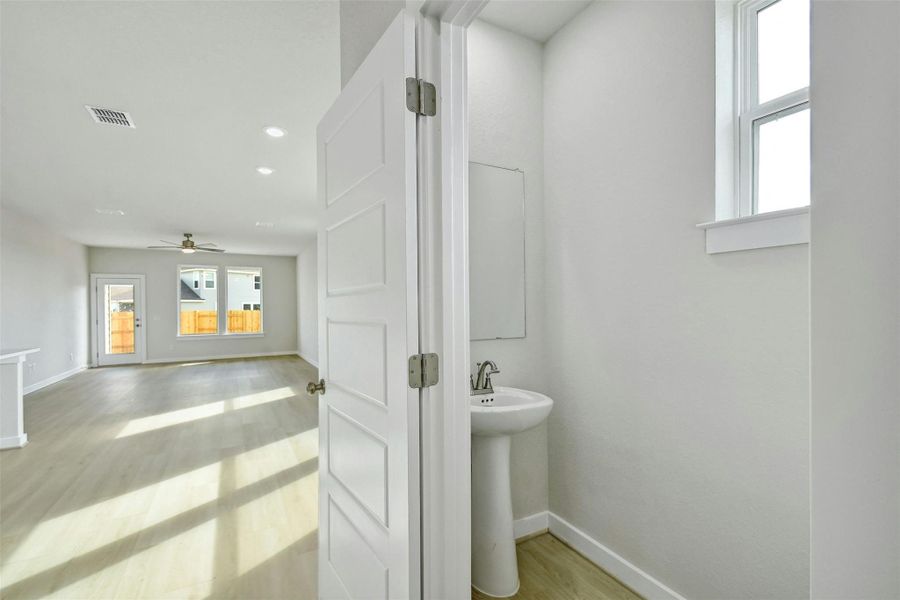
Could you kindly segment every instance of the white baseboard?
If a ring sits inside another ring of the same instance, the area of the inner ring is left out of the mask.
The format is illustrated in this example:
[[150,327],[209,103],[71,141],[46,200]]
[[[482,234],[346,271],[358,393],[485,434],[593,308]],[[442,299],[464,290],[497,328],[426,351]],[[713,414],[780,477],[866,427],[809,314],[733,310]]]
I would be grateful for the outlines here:
[[298,351],[296,355],[305,361],[318,369],[319,367],[318,361],[312,359],[304,355]]
[[529,516],[514,520],[514,537],[518,540],[522,538],[547,531],[549,527],[549,511],[543,511]]
[[648,600],[685,600],[685,598],[656,579],[563,519],[553,513],[549,513],[549,529],[552,534],[565,542],[588,559],[616,578],[637,593]]
[[27,434],[24,433],[19,435],[8,437],[0,438],[0,450],[4,449],[19,448],[24,447],[28,443]]
[[158,358],[145,360],[142,364],[184,363],[189,362],[217,360],[251,358],[277,356],[294,355],[298,354],[296,350],[286,350],[273,352],[219,355],[196,356],[188,357],[180,357]]
[[83,365],[34,383],[24,387],[23,394],[26,395],[63,380],[87,369],[87,365]]

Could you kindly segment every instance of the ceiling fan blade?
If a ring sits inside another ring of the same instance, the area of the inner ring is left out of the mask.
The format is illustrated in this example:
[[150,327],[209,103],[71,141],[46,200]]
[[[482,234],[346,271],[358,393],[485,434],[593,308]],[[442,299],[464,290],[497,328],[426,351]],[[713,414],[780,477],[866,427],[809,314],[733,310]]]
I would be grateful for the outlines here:
[[215,247],[218,245],[214,243],[203,243],[201,244],[195,244],[195,246],[193,247],[197,248],[207,246]]
[[148,249],[166,249],[175,250],[179,250],[182,248],[179,246],[176,245],[172,246],[147,246]]
[[210,248],[202,247],[195,246],[195,250],[199,251],[212,252],[225,252],[225,250],[223,249]]
[[181,245],[180,241],[179,243],[172,242],[165,240],[158,240],[166,244],[170,244],[174,246],[181,246]]

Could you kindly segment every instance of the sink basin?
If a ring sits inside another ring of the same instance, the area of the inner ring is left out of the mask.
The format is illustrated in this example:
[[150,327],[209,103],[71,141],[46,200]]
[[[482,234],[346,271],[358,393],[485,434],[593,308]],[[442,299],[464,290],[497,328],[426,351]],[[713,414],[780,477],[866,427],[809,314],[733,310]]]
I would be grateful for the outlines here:
[[495,387],[492,394],[470,396],[471,414],[471,431],[473,435],[490,436],[515,434],[537,426],[547,418],[553,405],[552,399],[540,393],[509,387]]
[[472,453],[472,586],[490,597],[507,597],[516,594],[519,588],[510,483],[510,436],[537,426],[548,417],[554,402],[544,394],[508,387],[495,387],[492,394],[469,396],[471,417]]

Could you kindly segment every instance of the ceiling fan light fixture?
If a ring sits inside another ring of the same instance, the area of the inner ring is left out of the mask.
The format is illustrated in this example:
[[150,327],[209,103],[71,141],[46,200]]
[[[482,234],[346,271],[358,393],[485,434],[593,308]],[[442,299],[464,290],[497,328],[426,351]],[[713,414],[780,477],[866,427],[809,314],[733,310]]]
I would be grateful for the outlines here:
[[264,129],[265,133],[271,137],[276,138],[280,138],[285,136],[286,134],[285,130],[275,126],[269,126]]
[[199,251],[201,252],[224,253],[225,249],[217,248],[215,243],[208,242],[197,244],[192,240],[193,234],[188,233],[184,233],[184,239],[179,243],[172,242],[164,240],[160,240],[164,245],[160,246],[156,245],[151,246],[147,246],[148,249],[177,250],[185,254],[192,254]]

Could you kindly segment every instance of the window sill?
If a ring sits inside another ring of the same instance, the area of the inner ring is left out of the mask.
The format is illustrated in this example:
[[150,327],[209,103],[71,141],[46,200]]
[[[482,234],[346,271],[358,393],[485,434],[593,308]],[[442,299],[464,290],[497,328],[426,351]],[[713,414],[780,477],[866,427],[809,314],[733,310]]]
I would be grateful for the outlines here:
[[713,254],[737,251],[802,244],[809,243],[809,206],[731,219],[702,223],[696,226],[706,231],[706,250],[708,254]]
[[208,340],[226,338],[235,338],[240,337],[244,338],[253,337],[264,337],[266,333],[262,332],[256,333],[228,333],[206,334],[182,335],[177,335],[176,340]]

